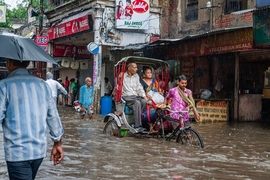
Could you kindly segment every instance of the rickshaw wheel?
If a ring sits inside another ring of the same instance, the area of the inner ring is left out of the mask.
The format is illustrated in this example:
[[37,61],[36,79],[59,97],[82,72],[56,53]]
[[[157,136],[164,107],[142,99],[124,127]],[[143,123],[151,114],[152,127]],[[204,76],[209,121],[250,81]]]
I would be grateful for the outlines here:
[[176,142],[181,144],[183,145],[187,145],[195,147],[204,148],[204,144],[202,139],[198,132],[193,129],[189,128],[190,129],[186,129],[182,131],[178,134],[178,136],[176,140]]
[[112,136],[121,137],[121,133],[120,129],[121,129],[117,124],[117,122],[113,119],[112,119],[108,121],[105,126],[103,130],[103,134],[105,134],[107,136]]

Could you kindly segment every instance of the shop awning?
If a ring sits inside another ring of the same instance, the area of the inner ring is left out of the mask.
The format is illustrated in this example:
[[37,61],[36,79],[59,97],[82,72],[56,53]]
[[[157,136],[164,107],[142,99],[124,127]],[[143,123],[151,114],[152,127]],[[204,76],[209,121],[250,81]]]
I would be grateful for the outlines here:
[[134,45],[120,46],[111,47],[109,50],[139,50],[143,48],[149,44],[132,44]]
[[149,46],[164,45],[169,44],[173,44],[175,42],[179,42],[184,40],[193,39],[205,36],[208,36],[216,34],[228,32],[240,29],[252,28],[254,26],[250,25],[249,26],[233,27],[229,28],[217,29],[203,33],[199,34],[190,35],[182,38],[176,39],[160,39],[149,44],[147,45]]
[[92,15],[93,10],[91,9],[90,9],[73,15],[62,19],[63,20],[58,21],[51,26],[48,30],[49,40],[51,40],[59,38],[64,37],[78,33],[85,31],[92,31],[93,29],[93,19]]
[[146,56],[152,57],[157,58],[155,57],[160,57],[167,60],[172,59],[178,58],[195,57],[212,55],[230,53],[236,52],[249,51],[253,49],[253,30],[252,26],[246,26],[242,27],[237,27],[221,29],[218,29],[204,33],[187,36],[183,38],[177,39],[161,39],[154,42],[145,47],[144,51]]

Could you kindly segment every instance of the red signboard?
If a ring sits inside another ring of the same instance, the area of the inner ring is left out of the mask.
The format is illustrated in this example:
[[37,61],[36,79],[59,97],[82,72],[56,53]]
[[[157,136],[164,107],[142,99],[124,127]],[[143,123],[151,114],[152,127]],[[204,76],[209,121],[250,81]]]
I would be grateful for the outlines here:
[[55,44],[53,48],[53,56],[58,57],[73,57],[86,58],[90,58],[92,55],[87,51],[86,46],[82,46],[66,45],[61,45]]
[[147,2],[143,0],[134,0],[132,3],[132,7],[135,12],[140,13],[144,13],[148,11],[149,10],[149,6]]
[[160,39],[160,36],[150,36],[150,42],[152,42],[156,41]]
[[43,47],[41,48],[45,50],[44,51],[48,52],[48,43],[49,39],[48,41],[48,36],[37,36],[35,40],[36,44],[37,44],[41,47]]
[[212,36],[200,37],[200,38],[183,41],[181,42],[177,45],[173,47],[168,49],[167,58],[169,59],[176,58],[173,56],[182,57],[190,57],[203,56],[213,54],[220,54],[232,52],[247,51],[253,49],[253,32],[252,28],[246,28],[248,29],[237,30],[221,34],[217,34]]
[[37,36],[35,40],[35,42],[39,45],[48,45],[48,36]]
[[80,32],[88,30],[93,30],[93,26],[92,17],[91,15],[86,15],[81,17],[80,17],[57,25],[53,27],[49,28],[48,32],[49,36],[49,40],[51,40],[62,37],[66,36]]

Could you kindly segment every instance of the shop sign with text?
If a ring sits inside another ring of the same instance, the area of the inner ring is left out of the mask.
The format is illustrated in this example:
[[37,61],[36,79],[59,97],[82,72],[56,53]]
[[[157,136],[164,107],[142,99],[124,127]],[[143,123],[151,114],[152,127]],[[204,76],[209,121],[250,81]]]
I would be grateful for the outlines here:
[[6,5],[2,5],[1,3],[0,8],[0,23],[5,23],[6,21]]
[[209,121],[213,122],[220,121],[227,121],[228,119],[228,102],[224,101],[200,101],[196,103],[197,110],[200,115],[201,120],[204,121]]
[[150,7],[149,0],[128,0],[122,1],[124,0],[115,0],[116,5],[115,6],[115,10],[116,28],[119,29],[147,29],[149,28],[150,16]]
[[[196,39],[188,40],[179,43],[179,45],[170,49],[168,55],[177,53],[177,55],[175,56],[182,57],[188,57],[201,56],[213,54],[219,54],[232,52],[247,51],[253,49],[253,32],[252,28],[248,28],[246,29],[238,30],[210,36],[204,37],[200,37]],[[171,58],[173,57],[169,57],[167,58]]]
[[57,44],[53,46],[53,56],[58,57],[72,57],[85,58],[89,58],[93,56],[87,51],[87,50],[85,46],[81,46],[67,45],[61,45]]
[[49,36],[49,40],[52,40],[58,38],[63,37],[74,34],[84,31],[89,30],[93,31],[93,27],[92,16],[90,15],[87,15],[80,17],[57,25],[50,28],[49,28],[48,32]]
[[48,52],[48,36],[37,36],[35,40],[36,44],[37,44],[43,49],[47,52]]

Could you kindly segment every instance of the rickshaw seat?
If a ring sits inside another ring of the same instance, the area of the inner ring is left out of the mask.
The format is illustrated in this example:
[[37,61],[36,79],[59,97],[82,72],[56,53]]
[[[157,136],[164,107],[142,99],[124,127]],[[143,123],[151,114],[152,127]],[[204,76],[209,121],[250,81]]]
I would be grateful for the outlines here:
[[133,113],[133,112],[132,108],[128,106],[125,104],[124,111],[126,115],[132,115]]
[[124,103],[124,113],[127,115],[132,115],[133,113],[133,112],[132,108],[126,105],[126,102],[124,98],[123,97],[121,98],[123,103]]
[[124,111],[125,114],[128,115],[133,115],[133,111],[132,108],[126,105],[126,102],[124,98],[121,98],[121,102],[120,103],[116,103],[116,110],[119,114],[120,113]]

